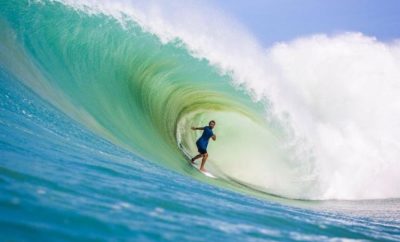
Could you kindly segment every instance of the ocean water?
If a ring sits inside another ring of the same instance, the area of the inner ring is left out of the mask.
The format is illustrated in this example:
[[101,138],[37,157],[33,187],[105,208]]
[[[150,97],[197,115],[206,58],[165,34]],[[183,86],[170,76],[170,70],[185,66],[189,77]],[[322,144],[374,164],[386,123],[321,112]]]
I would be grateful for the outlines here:
[[[275,240],[292,241],[359,240],[400,241],[400,198],[399,180],[398,109],[399,46],[395,44],[386,44],[359,34],[348,34],[336,37],[317,36],[277,45],[265,53],[254,46],[253,38],[243,35],[243,50],[229,44],[218,46],[231,36],[218,38],[214,32],[191,26],[190,31],[173,21],[176,16],[164,16],[158,5],[141,6],[122,1],[115,3],[64,1],[0,1],[0,38],[0,241],[81,241],[95,240],[116,241],[193,240],[242,241]],[[216,119],[218,140],[210,144],[207,168],[219,179],[209,179],[192,168],[187,161],[187,156],[196,154],[194,143],[199,133],[191,131],[190,126],[202,126],[211,119]],[[360,64],[342,65],[343,56],[361,55],[359,47],[366,56]],[[310,73],[314,65],[328,61],[332,64],[329,70],[318,68],[318,72]],[[320,84],[313,80],[334,78],[336,84]],[[376,102],[368,103],[371,89],[375,91]],[[362,77],[360,81],[347,70],[348,66]],[[332,67],[340,69],[342,74],[332,77]],[[304,62],[303,50],[314,49]],[[328,90],[342,96],[328,99]],[[323,52],[327,59],[313,58]],[[376,115],[366,121],[359,122],[372,113]],[[363,82],[362,93],[355,88]],[[354,85],[342,86],[350,79]],[[356,111],[361,106],[367,106],[366,110]]]

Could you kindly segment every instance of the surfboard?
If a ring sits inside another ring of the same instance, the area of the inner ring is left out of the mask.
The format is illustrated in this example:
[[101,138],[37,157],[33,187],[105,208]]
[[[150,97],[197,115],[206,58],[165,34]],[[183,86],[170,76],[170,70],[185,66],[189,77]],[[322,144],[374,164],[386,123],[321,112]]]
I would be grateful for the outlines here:
[[206,176],[211,178],[216,179],[217,177],[212,174],[208,171],[201,171],[196,165],[196,164],[191,163],[190,159],[189,161],[190,165]]

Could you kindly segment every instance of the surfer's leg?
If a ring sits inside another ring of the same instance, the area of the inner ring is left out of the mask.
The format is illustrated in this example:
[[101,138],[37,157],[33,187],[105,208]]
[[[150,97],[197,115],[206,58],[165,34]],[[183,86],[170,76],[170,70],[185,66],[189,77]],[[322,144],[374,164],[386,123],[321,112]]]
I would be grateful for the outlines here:
[[206,171],[204,168],[204,166],[208,157],[208,153],[204,153],[206,154],[203,154],[203,157],[202,162],[200,168],[201,171]]
[[192,158],[191,161],[194,165],[194,160],[195,160],[203,156],[202,154],[198,154],[198,155]]

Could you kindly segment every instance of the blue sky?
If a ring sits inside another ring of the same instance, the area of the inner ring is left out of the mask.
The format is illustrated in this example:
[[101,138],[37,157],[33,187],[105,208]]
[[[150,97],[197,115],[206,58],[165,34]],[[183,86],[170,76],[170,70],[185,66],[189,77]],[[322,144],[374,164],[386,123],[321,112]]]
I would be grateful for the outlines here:
[[400,0],[294,0],[225,0],[213,2],[230,16],[236,19],[247,27],[263,44],[267,46],[279,41],[287,41],[302,36],[319,33],[335,34],[350,31],[361,32],[369,36],[374,36],[383,41],[390,41],[394,39],[400,39]]

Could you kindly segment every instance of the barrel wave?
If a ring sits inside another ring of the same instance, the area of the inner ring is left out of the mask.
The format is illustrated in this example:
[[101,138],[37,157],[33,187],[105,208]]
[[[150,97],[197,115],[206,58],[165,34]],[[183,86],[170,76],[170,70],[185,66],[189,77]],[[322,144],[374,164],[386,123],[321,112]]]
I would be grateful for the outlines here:
[[[269,59],[270,75],[266,75],[265,80],[274,76],[280,80],[286,81],[287,93],[281,91],[257,93],[257,85],[252,81],[238,81],[238,70],[229,71],[212,59],[194,52],[189,43],[181,38],[165,41],[142,23],[122,13],[119,19],[89,6],[77,8],[71,2],[45,1],[1,1],[1,64],[7,71],[50,103],[100,136],[146,159],[212,184],[251,193],[255,191],[289,198],[304,199],[354,199],[399,197],[395,185],[398,180],[395,168],[385,182],[380,183],[370,191],[363,191],[361,182],[345,190],[355,163],[350,163],[347,170],[338,155],[328,153],[324,142],[321,146],[311,143],[324,135],[323,140],[342,139],[327,120],[338,118],[321,107],[313,107],[309,102],[318,95],[309,91],[316,87],[315,83],[291,82],[292,74],[298,74],[289,62],[280,57],[292,55],[296,59],[296,48],[302,48],[303,40],[287,45],[283,44],[275,47],[265,59]],[[190,130],[190,126],[204,126],[211,119],[216,120],[218,141],[209,145],[210,159],[206,167],[220,178],[216,181],[210,180],[195,173],[187,164],[187,157],[196,154],[195,140],[200,134]],[[379,152],[367,158],[378,160],[383,165],[382,172],[387,172],[399,156],[394,152],[379,156]],[[357,176],[362,183],[377,165],[367,159],[369,169],[361,169]],[[326,125],[315,125],[316,132],[301,128],[313,125],[318,117],[323,117]],[[370,39],[358,35],[351,35],[343,38],[359,38],[362,43]],[[358,160],[357,150],[343,155]],[[337,165],[336,174],[328,174],[328,169]],[[340,144],[331,149],[340,153]],[[323,37],[316,37],[328,42],[336,42]],[[269,87],[273,87],[278,81],[271,81]],[[390,142],[395,148],[399,144]],[[288,74],[277,73],[286,70]],[[307,134],[299,137],[298,133]],[[254,73],[259,72],[255,66]],[[260,86],[264,91],[266,85]],[[386,185],[384,191],[379,190]],[[303,127],[296,126],[306,123]],[[305,98],[298,97],[304,94]]]
[[[239,88],[232,86],[228,75],[222,74],[207,61],[193,57],[179,40],[164,45],[155,34],[145,32],[137,23],[130,21],[127,26],[122,26],[116,19],[102,15],[90,15],[59,3],[48,2],[30,5],[23,2],[9,2],[1,9],[8,9],[2,22],[3,42],[11,52],[3,52],[3,64],[19,79],[51,103],[98,134],[127,149],[145,158],[182,172],[187,168],[186,155],[195,154],[194,142],[197,135],[189,131],[191,125],[202,126],[212,117],[221,123],[221,144],[229,133],[222,134],[223,127],[232,118],[236,120],[236,125],[240,125],[242,120],[261,129],[264,122],[262,117],[263,105],[254,103],[249,95]],[[243,129],[243,125],[235,128],[235,130]]]

